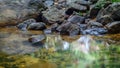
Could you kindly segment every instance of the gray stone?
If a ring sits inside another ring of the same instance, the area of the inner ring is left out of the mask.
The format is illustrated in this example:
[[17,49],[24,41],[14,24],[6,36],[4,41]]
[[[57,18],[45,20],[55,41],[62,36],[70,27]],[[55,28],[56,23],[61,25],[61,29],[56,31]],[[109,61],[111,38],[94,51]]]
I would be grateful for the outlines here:
[[116,21],[111,23],[110,23],[106,25],[107,29],[108,29],[108,33],[112,33],[112,34],[116,33],[120,33],[120,21]]
[[98,35],[96,36],[105,34],[109,31],[107,29],[103,28],[90,28],[92,29],[87,29],[82,32],[82,34],[87,34],[94,35]]
[[[97,16],[97,21],[100,21],[100,23],[106,24],[107,24],[114,21],[119,21],[120,19],[120,3],[118,2],[116,3],[114,3],[110,5],[104,9],[101,9]],[[104,23],[104,22],[105,22],[106,23]]]
[[45,29],[44,32],[44,34],[51,34],[52,32],[52,30],[50,29]]
[[46,29],[46,27],[45,23],[41,22],[36,22],[38,23],[31,23],[28,27],[27,29],[30,30],[42,30]]
[[30,43],[31,42],[33,44],[43,41],[45,38],[45,36],[43,35],[34,35],[32,36],[28,39]]
[[[33,17],[40,12],[42,8],[45,8],[41,1],[42,0],[1,0],[0,3],[0,23],[1,25],[0,26],[15,25],[19,23],[20,22]],[[30,1],[37,1],[39,2],[34,2],[34,3]],[[40,5],[42,6],[39,6]]]
[[27,20],[26,20],[21,23],[17,25],[17,28],[23,31],[27,30],[27,27],[32,23],[36,22],[35,19],[29,19]]
[[72,15],[74,16],[69,17],[67,21],[71,22],[72,23],[83,23],[85,20],[85,18],[81,16],[77,15]]

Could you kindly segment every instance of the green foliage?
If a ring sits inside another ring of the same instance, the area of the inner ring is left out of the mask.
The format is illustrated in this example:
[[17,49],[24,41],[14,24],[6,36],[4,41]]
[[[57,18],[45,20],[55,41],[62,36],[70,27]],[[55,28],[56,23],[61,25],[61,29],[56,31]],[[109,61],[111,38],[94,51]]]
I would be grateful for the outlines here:
[[111,0],[111,2],[120,2],[120,0]]

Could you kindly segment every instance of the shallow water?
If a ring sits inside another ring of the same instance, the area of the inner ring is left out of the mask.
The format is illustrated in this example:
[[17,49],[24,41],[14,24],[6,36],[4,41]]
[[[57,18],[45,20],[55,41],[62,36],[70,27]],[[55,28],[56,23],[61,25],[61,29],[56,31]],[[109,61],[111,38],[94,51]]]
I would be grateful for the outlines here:
[[[43,48],[44,49],[40,49],[39,46],[35,46],[28,42],[28,38],[32,35],[38,35],[43,33],[40,31],[21,31],[14,27],[10,27],[8,28],[0,28],[0,64],[0,68],[119,68],[120,66],[120,43],[119,45],[120,34],[108,35],[103,36],[99,37],[92,36],[92,38],[94,38],[97,44],[94,44],[95,46],[98,45],[100,48],[100,50],[86,54],[78,52],[72,52],[71,50],[63,51],[53,51],[55,50],[51,48],[47,50]],[[81,35],[79,35],[77,36],[72,37],[66,36],[62,36],[62,39],[69,42],[70,43],[80,38]],[[11,55],[8,55],[9,53]],[[8,54],[6,54],[7,52]]]

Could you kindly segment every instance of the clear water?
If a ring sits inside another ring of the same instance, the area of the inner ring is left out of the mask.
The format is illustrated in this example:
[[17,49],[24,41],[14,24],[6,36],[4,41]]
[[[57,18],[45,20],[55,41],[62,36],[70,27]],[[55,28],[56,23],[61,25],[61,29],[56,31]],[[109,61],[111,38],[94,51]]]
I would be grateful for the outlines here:
[[[54,50],[59,46],[54,46],[48,49],[43,48],[39,48],[39,46],[34,46],[27,42],[28,38],[32,35],[36,35],[41,34],[43,33],[39,31],[32,31],[22,32],[18,30],[15,28],[1,28],[0,31],[0,51],[1,49],[0,56],[0,68],[119,68],[120,66],[120,49],[119,45],[120,34],[112,35],[108,35],[100,37],[93,37],[95,36],[89,37],[89,36],[85,38],[83,36],[83,40],[81,42],[80,36],[69,37],[67,36],[62,36],[62,39],[72,44],[69,46],[76,46],[66,50]],[[78,38],[80,43],[78,47],[78,40]],[[6,52],[12,55],[9,55],[4,52]],[[85,45],[85,47],[83,46],[82,48],[82,45]],[[92,41],[87,41],[87,40],[91,40]],[[94,38],[94,40],[91,39]],[[80,52],[79,50],[80,48]],[[87,50],[87,54],[86,52]],[[76,41],[77,39],[77,42]],[[97,46],[99,47],[96,47]],[[26,53],[28,54],[25,54]]]

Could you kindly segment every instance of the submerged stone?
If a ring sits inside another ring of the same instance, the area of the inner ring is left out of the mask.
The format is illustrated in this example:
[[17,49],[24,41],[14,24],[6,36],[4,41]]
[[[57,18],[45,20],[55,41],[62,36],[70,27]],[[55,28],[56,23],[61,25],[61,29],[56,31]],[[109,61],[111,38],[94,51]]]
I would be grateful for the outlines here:
[[43,35],[34,35],[32,36],[27,40],[33,44],[40,42],[42,42],[45,38],[45,36]]

